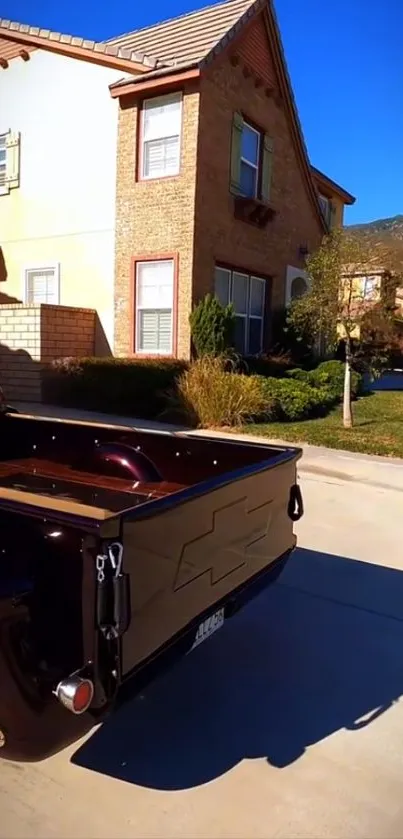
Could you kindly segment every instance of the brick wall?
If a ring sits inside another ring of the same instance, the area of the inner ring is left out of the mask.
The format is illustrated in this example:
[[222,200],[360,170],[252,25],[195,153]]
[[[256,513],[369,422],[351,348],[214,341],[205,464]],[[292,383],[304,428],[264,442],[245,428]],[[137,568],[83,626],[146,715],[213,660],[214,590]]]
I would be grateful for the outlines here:
[[39,305],[8,304],[0,306],[0,384],[5,390],[6,398],[10,401],[41,401],[41,380],[43,366],[56,358],[64,356],[85,356],[94,354],[95,320],[95,311],[61,306]]
[[[198,173],[196,204],[195,252],[194,263],[194,296],[200,297],[213,289],[214,263],[218,261],[272,278],[266,297],[268,322],[271,310],[283,308],[285,300],[286,265],[304,268],[304,260],[299,251],[301,244],[313,250],[320,244],[323,230],[310,198],[293,143],[290,123],[284,104],[277,104],[277,84],[272,95],[267,97],[265,85],[255,83],[259,75],[258,65],[251,74],[239,54],[239,46],[235,44],[232,54],[239,57],[239,65],[232,66],[229,55],[225,54],[209,68],[201,83]],[[261,229],[234,218],[234,199],[229,190],[231,130],[234,111],[241,111],[246,118],[273,138],[274,148],[271,201],[277,214]],[[264,23],[261,18],[255,22],[250,33],[254,40],[258,38],[256,26],[261,26],[260,39],[261,46]],[[245,40],[249,36],[247,32],[241,42],[242,54],[249,54]],[[268,67],[272,58],[267,51]]]
[[41,311],[41,359],[42,363],[48,363],[54,359],[67,356],[86,357],[94,355],[95,349],[95,324],[96,314],[94,310],[70,307],[45,305],[40,307]]
[[181,151],[181,167],[179,176],[151,181],[139,181],[136,176],[139,115],[139,103],[134,99],[122,101],[119,116],[116,223],[115,324],[115,354],[123,357],[132,353],[134,332],[133,303],[134,279],[133,258],[171,254],[177,256],[179,277],[177,308],[178,333],[177,350],[178,357],[187,356],[189,351],[190,335],[188,319],[191,307],[193,259],[193,243],[196,176],[196,157],[199,97],[197,90],[188,86],[184,91]]

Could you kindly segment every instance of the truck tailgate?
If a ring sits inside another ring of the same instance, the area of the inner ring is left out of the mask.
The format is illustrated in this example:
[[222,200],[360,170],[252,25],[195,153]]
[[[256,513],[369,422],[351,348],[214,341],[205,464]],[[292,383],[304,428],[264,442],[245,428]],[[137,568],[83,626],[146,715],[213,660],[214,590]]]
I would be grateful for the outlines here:
[[294,449],[294,455],[283,462],[237,479],[143,519],[124,512],[121,523],[125,570],[130,576],[131,606],[131,624],[122,639],[122,677],[127,674],[200,615],[269,566],[294,546],[293,523],[287,512],[291,488],[296,482],[296,464],[300,454]]

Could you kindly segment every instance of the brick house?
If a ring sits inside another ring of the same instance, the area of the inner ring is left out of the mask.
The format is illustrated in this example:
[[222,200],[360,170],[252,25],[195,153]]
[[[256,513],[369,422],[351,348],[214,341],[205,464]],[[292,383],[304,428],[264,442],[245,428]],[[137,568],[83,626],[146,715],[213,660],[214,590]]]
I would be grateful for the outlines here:
[[120,102],[117,174],[115,290],[115,353],[121,355],[166,353],[188,357],[190,349],[189,314],[194,303],[207,292],[215,292],[222,302],[233,301],[237,317],[237,349],[252,354],[268,346],[272,313],[288,304],[293,284],[307,281],[303,270],[306,253],[318,246],[329,225],[342,223],[344,206],[355,198],[310,166],[283,54],[279,32],[271,4],[263,0],[230,0],[185,16],[114,39],[111,44],[158,56],[164,67],[110,85],[111,95]]

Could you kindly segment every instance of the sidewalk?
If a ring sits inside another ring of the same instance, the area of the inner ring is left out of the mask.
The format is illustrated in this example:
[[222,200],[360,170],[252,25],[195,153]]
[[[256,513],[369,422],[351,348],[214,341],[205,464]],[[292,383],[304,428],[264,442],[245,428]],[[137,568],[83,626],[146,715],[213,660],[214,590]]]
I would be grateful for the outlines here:
[[[324,448],[302,443],[303,456],[298,469],[301,474],[321,476],[328,478],[335,482],[344,481],[360,483],[386,490],[391,489],[403,492],[403,459],[381,457]],[[168,434],[186,432],[199,436],[207,435],[262,443],[263,439],[267,442],[283,445],[289,445],[288,441],[264,438],[247,434],[216,431],[193,430],[189,432],[186,427],[127,417],[35,403],[16,403],[15,407],[23,413],[59,419],[66,419],[157,431],[162,431]]]

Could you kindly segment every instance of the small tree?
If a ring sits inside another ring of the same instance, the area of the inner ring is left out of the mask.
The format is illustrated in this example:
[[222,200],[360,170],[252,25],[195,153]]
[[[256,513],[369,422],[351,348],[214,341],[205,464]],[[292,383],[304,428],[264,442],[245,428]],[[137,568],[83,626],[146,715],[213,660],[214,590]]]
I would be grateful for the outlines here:
[[208,294],[195,306],[190,316],[191,335],[196,354],[199,358],[207,355],[216,357],[225,354],[233,344],[235,318],[232,305],[223,306],[215,296]]
[[[386,244],[343,230],[337,229],[325,237],[320,248],[307,259],[307,268],[311,283],[308,293],[293,302],[289,312],[289,320],[298,333],[308,332],[327,347],[335,346],[338,338],[343,338],[345,345],[345,371],[343,409],[343,426],[350,428],[353,423],[351,401],[351,369],[353,358],[354,346],[363,347],[364,331],[367,336],[376,333],[376,339],[373,343],[373,351],[389,341],[392,330],[394,308],[390,295],[379,294],[375,287],[370,294],[365,285],[365,278],[374,274],[396,270],[396,260]],[[374,329],[370,330],[372,321]]]

